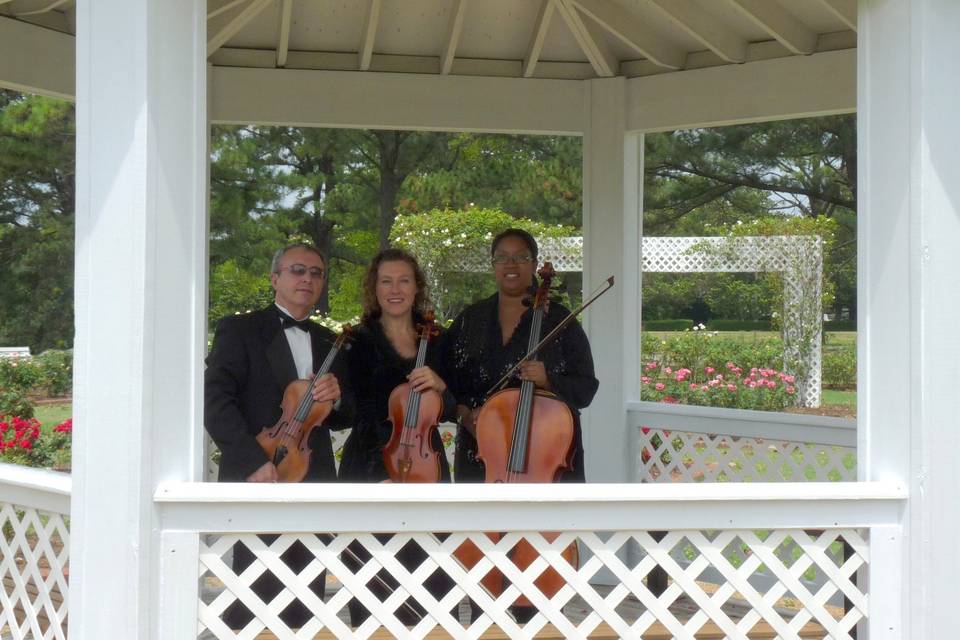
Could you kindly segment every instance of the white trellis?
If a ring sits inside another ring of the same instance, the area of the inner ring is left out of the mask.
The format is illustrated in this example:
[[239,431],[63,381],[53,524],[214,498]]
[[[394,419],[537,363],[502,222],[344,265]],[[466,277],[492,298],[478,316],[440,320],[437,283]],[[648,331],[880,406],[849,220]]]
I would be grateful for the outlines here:
[[[784,291],[783,329],[784,355],[784,369],[796,376],[797,395],[803,406],[819,407],[821,396],[821,368],[823,243],[819,236],[752,236],[748,237],[642,237],[641,271],[646,273],[777,272],[783,273]],[[579,237],[538,238],[542,260],[551,260],[559,272],[580,272],[583,265],[583,239]],[[436,270],[476,272],[490,269],[484,252],[463,250],[449,265],[437,265]]]

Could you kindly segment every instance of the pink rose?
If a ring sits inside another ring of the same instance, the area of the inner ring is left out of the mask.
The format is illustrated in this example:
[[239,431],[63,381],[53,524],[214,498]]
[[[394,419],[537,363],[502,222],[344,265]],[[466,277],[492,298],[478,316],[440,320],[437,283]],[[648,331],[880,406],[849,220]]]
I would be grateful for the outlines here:
[[657,391],[661,391],[664,390],[665,386],[663,383],[656,383],[655,388]]

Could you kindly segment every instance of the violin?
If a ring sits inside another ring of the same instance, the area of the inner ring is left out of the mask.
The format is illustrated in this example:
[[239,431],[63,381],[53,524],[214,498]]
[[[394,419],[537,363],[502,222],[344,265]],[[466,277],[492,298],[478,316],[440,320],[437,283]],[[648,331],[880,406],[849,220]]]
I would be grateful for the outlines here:
[[285,390],[281,404],[282,414],[277,423],[263,429],[255,438],[276,468],[280,482],[299,482],[306,476],[309,466],[311,452],[308,441],[313,428],[323,423],[332,411],[333,402],[314,402],[312,390],[317,381],[330,370],[336,357],[350,336],[352,329],[349,324],[344,326],[313,379],[293,380]]
[[[445,462],[431,445],[431,437],[443,412],[443,401],[441,395],[433,389],[415,391],[409,383],[401,383],[391,393],[388,401],[389,413],[393,426],[391,438],[383,450],[384,465],[392,481],[400,483],[438,483],[441,476],[441,464]],[[433,312],[428,310],[419,329],[419,343],[415,369],[425,365],[429,339],[438,333],[435,325]]]
[[[476,422],[478,449],[477,457],[484,462],[487,483],[551,483],[556,481],[565,470],[570,468],[573,454],[574,418],[570,408],[552,393],[536,388],[532,381],[523,380],[519,388],[510,388],[498,391],[489,397],[480,410]],[[555,272],[551,264],[547,261],[538,272],[541,282],[532,305],[532,320],[526,360],[536,357],[536,350],[540,345],[543,320],[548,307],[550,289]],[[535,581],[536,587],[549,598],[556,594],[566,583],[553,568],[547,568]],[[540,556],[526,540],[521,540],[510,553],[511,560],[522,571]],[[482,553],[469,541],[456,550],[461,562],[469,569],[482,557]],[[485,587],[496,597],[503,591],[505,578],[496,570],[490,570],[482,580]],[[562,556],[574,567],[578,566],[577,548],[574,542],[563,551]],[[533,606],[526,597],[520,596],[513,603],[519,606]],[[542,533],[551,543],[560,533]],[[486,533],[492,540],[499,540],[500,534]]]

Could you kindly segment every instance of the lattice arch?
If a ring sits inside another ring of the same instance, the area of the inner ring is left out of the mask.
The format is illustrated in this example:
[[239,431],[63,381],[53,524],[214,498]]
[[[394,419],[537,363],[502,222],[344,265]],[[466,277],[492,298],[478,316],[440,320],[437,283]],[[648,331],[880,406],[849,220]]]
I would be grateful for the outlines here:
[[[779,272],[783,274],[784,288],[783,336],[784,346],[784,369],[794,375],[801,405],[812,407],[819,406],[821,398],[821,371],[823,242],[819,236],[756,236],[752,237],[646,237],[642,239],[641,272],[699,273],[710,272]],[[551,261],[557,270],[563,272],[582,272],[583,239],[579,237],[538,238],[542,259]],[[452,265],[437,265],[439,270],[476,272],[490,269],[484,252],[464,251]]]

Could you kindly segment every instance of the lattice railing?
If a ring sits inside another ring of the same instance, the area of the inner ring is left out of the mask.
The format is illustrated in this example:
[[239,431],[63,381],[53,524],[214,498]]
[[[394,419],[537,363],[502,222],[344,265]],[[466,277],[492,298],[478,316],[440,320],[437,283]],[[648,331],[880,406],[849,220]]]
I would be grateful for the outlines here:
[[[279,616],[295,597],[307,605],[313,616],[299,631],[299,637],[310,637],[325,628],[339,637],[366,637],[382,627],[397,637],[421,637],[438,626],[454,637],[479,637],[494,626],[512,637],[531,637],[549,624],[569,639],[610,631],[614,637],[635,637],[661,626],[677,637],[692,637],[701,630],[718,628],[731,637],[744,637],[756,626],[771,628],[782,638],[800,637],[801,631],[821,631],[818,637],[849,638],[854,625],[868,614],[867,596],[854,582],[854,572],[870,563],[863,530],[836,529],[814,532],[784,529],[760,532],[744,530],[674,530],[656,539],[647,531],[565,532],[550,543],[537,532],[512,532],[496,543],[483,534],[395,534],[385,544],[372,534],[352,533],[332,536],[282,535],[269,545],[255,535],[214,535],[200,547],[200,578],[209,587],[206,599],[199,606],[199,636],[208,631],[216,638],[251,638],[266,630],[282,637],[292,631]],[[266,603],[249,588],[266,570],[280,577],[287,589]],[[257,616],[241,630],[231,631],[222,616],[234,600],[242,600]],[[468,538],[485,552],[485,559],[468,572],[452,554]],[[520,539],[530,542],[541,556],[523,571],[512,562],[509,552]],[[537,606],[537,614],[523,625],[515,622],[508,609],[516,596],[527,595]],[[302,544],[315,559],[298,574],[288,568],[281,557],[295,544]],[[494,566],[510,579],[511,585],[497,598],[481,586],[480,579]],[[229,557],[235,544],[245,544],[258,560],[238,576],[231,568]],[[535,581],[549,566],[562,576],[565,586],[549,598],[535,586]],[[360,599],[374,614],[359,627],[351,630],[346,612],[351,595]],[[658,597],[645,584],[644,578],[656,565],[665,568],[673,583]],[[399,549],[414,543],[427,558],[417,566],[404,565],[396,558]],[[453,587],[446,593],[431,593],[423,584],[436,571],[450,577]],[[350,569],[343,554],[360,545],[372,558],[356,571]],[[426,612],[420,622],[409,629],[402,618],[408,597]],[[397,585],[385,599],[369,582],[377,571],[390,577]],[[578,569],[561,556],[562,550],[577,542],[587,558]],[[458,611],[463,598],[470,597],[484,613],[473,623]],[[308,587],[325,569],[327,585],[339,585],[322,599]],[[603,568],[612,573],[619,582],[612,588],[599,588],[591,582]],[[709,569],[725,578],[719,586],[697,580]],[[809,573],[826,574],[829,580],[815,588],[804,578]],[[774,582],[761,591],[756,585],[758,575]],[[829,604],[845,598],[853,605],[847,608]],[[844,543],[855,552],[843,558]]]
[[17,640],[66,639],[69,549],[69,529],[66,515],[69,511],[69,477],[60,474],[16,467],[12,465],[0,465],[0,488],[5,499],[0,502],[0,580],[0,636]]
[[698,407],[664,406],[657,403],[639,402],[633,404],[629,412],[631,424],[638,432],[637,481],[643,483],[686,482],[832,482],[856,480],[856,422],[841,419],[791,414],[767,414],[762,412]]
[[640,447],[638,465],[638,476],[641,482],[792,482],[815,481],[856,481],[856,451],[848,447],[754,437],[725,435],[646,427],[642,427],[639,436]]
[[[451,637],[571,638],[708,637],[852,638],[856,627],[887,623],[887,611],[871,611],[868,586],[897,580],[898,563],[884,560],[898,546],[903,497],[897,487],[867,483],[787,485],[572,485],[558,493],[555,485],[368,486],[339,484],[335,495],[317,486],[161,485],[156,497],[164,532],[161,605],[184,616],[193,611],[192,638],[290,638]],[[372,615],[353,627],[348,610],[355,597]],[[536,607],[527,619],[516,617],[511,607],[523,595]],[[530,543],[535,557],[527,564],[512,557],[520,542]],[[456,552],[469,541],[480,551],[475,561],[463,563]],[[549,570],[562,578],[556,591],[546,589],[537,581]],[[508,579],[502,591],[490,591],[489,579],[496,571]],[[280,580],[272,592],[263,591],[268,572]],[[304,617],[293,623],[286,616],[302,604]],[[563,553],[575,545],[580,562],[570,562]],[[650,583],[659,568],[668,578],[661,585]],[[186,617],[173,627],[186,633],[192,620]],[[858,582],[858,573],[869,567],[871,582]],[[250,612],[240,620],[234,616],[239,602]],[[881,555],[875,565],[874,528]],[[263,521],[277,528],[264,532]]]

